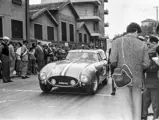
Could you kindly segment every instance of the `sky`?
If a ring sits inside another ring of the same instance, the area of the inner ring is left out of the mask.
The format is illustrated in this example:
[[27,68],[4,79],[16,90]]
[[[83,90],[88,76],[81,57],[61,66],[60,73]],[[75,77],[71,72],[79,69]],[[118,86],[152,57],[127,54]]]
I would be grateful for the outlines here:
[[[109,10],[109,14],[107,15],[105,15],[105,22],[107,22],[109,23],[109,27],[105,28],[105,35],[107,35],[111,38],[113,38],[115,34],[120,34],[126,31],[126,29],[127,25],[131,23],[131,22],[135,22],[141,25],[141,21],[142,21],[148,18],[156,20],[157,16],[156,14],[156,10],[155,6],[159,6],[159,0],[108,0],[108,3],[105,3],[105,9],[107,9]],[[30,4],[38,4],[42,1],[40,0],[30,0]]]

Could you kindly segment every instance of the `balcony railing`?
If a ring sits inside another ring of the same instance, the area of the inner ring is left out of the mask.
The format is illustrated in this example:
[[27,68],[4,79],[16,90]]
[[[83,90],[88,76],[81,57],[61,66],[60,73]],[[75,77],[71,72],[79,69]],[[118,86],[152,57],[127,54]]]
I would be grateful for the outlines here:
[[108,0],[104,0],[104,2],[108,2]]
[[107,22],[108,23],[104,23],[104,27],[109,27],[109,23]]
[[108,10],[104,10],[104,14],[108,15],[109,13],[109,11]]

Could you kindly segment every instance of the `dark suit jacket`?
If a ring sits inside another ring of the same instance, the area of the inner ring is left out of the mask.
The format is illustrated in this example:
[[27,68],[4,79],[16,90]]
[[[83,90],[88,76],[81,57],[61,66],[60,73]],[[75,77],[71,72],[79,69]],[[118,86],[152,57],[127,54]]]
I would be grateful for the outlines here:
[[[40,60],[44,60],[44,51],[42,47],[40,48],[38,45],[35,49],[35,56],[37,61]],[[42,48],[42,49],[41,50],[41,48]]]
[[152,60],[152,57],[156,57],[156,52],[152,52],[150,53],[149,54],[149,58],[150,56],[151,63],[148,69],[147,70],[147,76],[145,80],[145,87],[148,88],[159,88],[159,79],[157,75],[157,71],[159,70],[159,66]]

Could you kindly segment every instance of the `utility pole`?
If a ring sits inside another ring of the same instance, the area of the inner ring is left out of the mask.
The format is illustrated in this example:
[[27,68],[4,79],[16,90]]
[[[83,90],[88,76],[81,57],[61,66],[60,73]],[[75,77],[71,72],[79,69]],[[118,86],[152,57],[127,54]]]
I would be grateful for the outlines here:
[[155,6],[154,8],[156,8],[156,20],[158,24],[158,12],[159,6]]

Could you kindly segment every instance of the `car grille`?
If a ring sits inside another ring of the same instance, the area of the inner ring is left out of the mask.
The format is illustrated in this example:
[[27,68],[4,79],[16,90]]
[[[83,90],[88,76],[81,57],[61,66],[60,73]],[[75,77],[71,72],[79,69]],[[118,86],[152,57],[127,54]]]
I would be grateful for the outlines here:
[[[54,76],[49,78],[49,82],[53,85],[55,86],[64,87],[73,87],[77,85],[78,84],[78,80],[75,78],[67,76]],[[52,82],[51,82],[53,79],[57,81],[56,82],[55,84],[52,84]],[[71,80],[73,80],[75,84],[73,85],[71,84]]]

